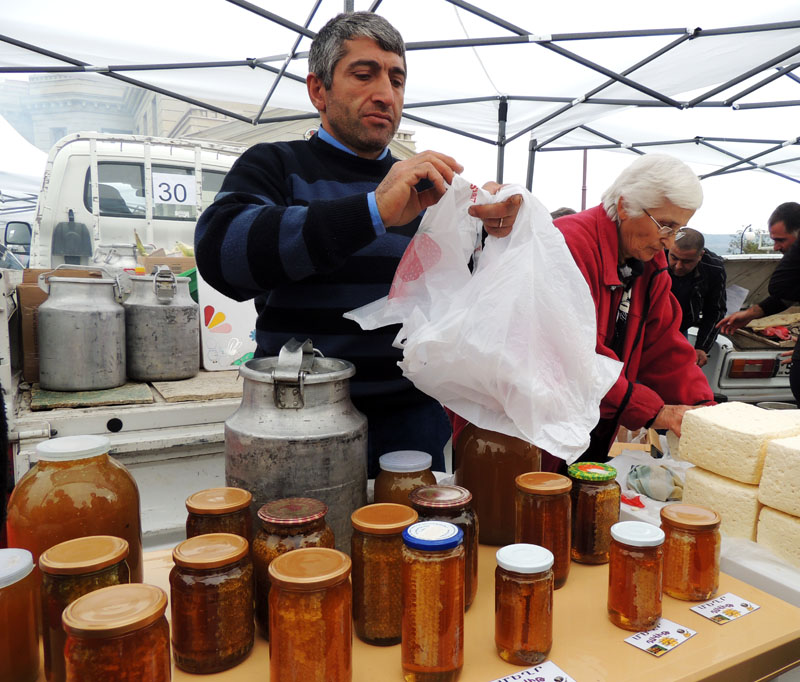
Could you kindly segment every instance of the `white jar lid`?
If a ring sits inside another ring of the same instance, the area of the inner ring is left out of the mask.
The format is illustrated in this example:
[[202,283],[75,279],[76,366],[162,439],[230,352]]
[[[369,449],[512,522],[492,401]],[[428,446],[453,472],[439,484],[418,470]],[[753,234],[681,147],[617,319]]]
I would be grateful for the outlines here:
[[613,539],[624,544],[637,547],[652,547],[660,545],[665,541],[665,533],[658,527],[645,522],[633,521],[626,521],[613,524],[610,530]]
[[426,452],[411,450],[404,450],[391,452],[380,456],[379,461],[380,468],[385,471],[392,472],[412,472],[423,471],[430,468],[432,464],[432,456]]
[[54,438],[36,445],[38,459],[48,461],[65,461],[82,459],[108,453],[110,448],[110,441],[107,437],[98,435],[79,435]]
[[28,550],[17,548],[9,548],[7,549],[0,549],[0,588],[4,588],[17,582],[29,575],[33,569],[33,559],[32,554]]
[[524,543],[519,543],[501,547],[496,554],[497,565],[508,571],[527,574],[538,573],[550,569],[554,562],[554,557],[551,551],[541,546]]

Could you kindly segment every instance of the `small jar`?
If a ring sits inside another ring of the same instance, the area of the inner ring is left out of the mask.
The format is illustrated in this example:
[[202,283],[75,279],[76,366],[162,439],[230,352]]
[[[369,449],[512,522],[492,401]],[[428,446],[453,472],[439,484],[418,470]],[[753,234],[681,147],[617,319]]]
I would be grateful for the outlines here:
[[464,564],[463,531],[453,524],[441,521],[423,521],[412,525],[403,532],[403,578],[402,582],[403,604],[401,659],[406,682],[454,682],[459,676],[463,665],[464,625]]
[[495,641],[498,654],[504,660],[517,665],[531,666],[539,664],[546,659],[552,645],[552,617],[554,582],[552,567],[554,562],[553,554],[545,548],[531,544],[519,543],[500,548],[496,554],[497,566],[495,574]]
[[417,512],[405,505],[386,503],[377,503],[357,509],[351,516],[353,531],[351,543],[353,605],[354,629],[359,638],[370,644],[385,646],[399,643],[401,639],[402,594],[397,588],[402,579],[402,531],[417,520]]
[[249,556],[249,547],[246,539],[238,535],[227,533],[214,533],[197,536],[183,541],[173,551],[174,566],[169,577],[171,600],[173,657],[178,667],[190,673],[211,673],[229,669],[244,659],[253,647],[255,627],[253,617],[253,568]]
[[336,549],[319,548],[301,548],[278,557],[269,565],[269,575],[272,585],[269,597],[270,631],[270,682],[350,682],[352,678],[352,588],[348,579],[351,569],[350,557]]
[[167,596],[160,588],[146,584],[131,583],[103,588],[86,594],[67,606],[61,619],[67,635],[65,650],[67,682],[107,682],[114,680],[169,682],[171,678],[169,628],[165,615]]
[[664,571],[663,588],[665,593],[675,598],[684,600],[701,601],[711,598],[718,590],[719,580],[721,540],[719,530],[721,518],[717,512],[706,507],[684,504],[670,504],[661,509],[661,527],[665,534],[664,551]]
[[422,486],[433,485],[437,482],[431,470],[432,458],[430,454],[419,451],[406,450],[393,452],[382,455],[379,459],[380,471],[375,481],[374,496],[374,503],[392,503],[409,505],[409,493]]
[[547,548],[554,556],[553,572],[554,576],[554,588],[558,589],[566,583],[571,563],[571,528],[572,505],[570,494],[572,482],[569,478],[555,473],[545,472],[529,472],[516,477],[516,508],[515,541],[519,543],[527,543]]
[[656,626],[662,615],[662,589],[664,532],[659,528],[650,524],[636,521],[627,521],[614,524],[611,529],[612,540],[610,549],[608,603],[608,612],[611,622],[622,629],[634,631],[646,631]]
[[186,524],[186,537],[191,538],[202,534],[219,533],[232,533],[245,538],[248,543],[252,542],[252,517],[249,507],[252,500],[252,494],[244,489],[232,487],[219,487],[196,492],[187,498],[185,503],[188,513]]
[[37,613],[38,608],[33,570],[33,556],[28,550],[16,548],[0,549],[0,633],[0,680],[19,682],[36,682],[39,671],[39,651]]
[[473,603],[478,587],[478,553],[479,521],[471,506],[472,495],[467,489],[459,486],[450,486],[437,485],[419,488],[411,493],[409,497],[412,506],[418,513],[421,520],[437,520],[450,522],[459,527],[464,533],[463,545],[465,552],[465,611]]
[[309,547],[335,548],[334,534],[324,519],[329,508],[322,502],[312,498],[286,498],[266,503],[260,508],[258,515],[261,526],[253,539],[252,556],[255,575],[255,614],[258,630],[267,639],[269,635],[269,602],[270,582],[267,568],[276,557],[292,550]]
[[126,560],[129,553],[129,546],[126,540],[112,536],[89,536],[60,543],[47,550],[40,556],[39,565],[42,575],[42,599],[44,668],[48,682],[63,682],[66,678],[64,655],[66,636],[62,626],[62,612],[69,604],[85,594],[101,588],[130,582],[129,569]]
[[572,506],[572,514],[571,553],[572,559],[581,563],[600,564],[609,562],[609,551],[611,540],[610,529],[619,519],[621,491],[616,479],[616,469],[604,463],[582,462],[568,466],[568,474],[573,484],[571,492]]

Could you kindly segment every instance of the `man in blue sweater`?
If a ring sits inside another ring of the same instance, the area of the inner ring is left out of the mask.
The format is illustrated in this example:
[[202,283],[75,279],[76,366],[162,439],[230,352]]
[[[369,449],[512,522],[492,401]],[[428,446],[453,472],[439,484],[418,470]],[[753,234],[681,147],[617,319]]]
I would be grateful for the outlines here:
[[[357,369],[350,386],[354,404],[369,418],[369,476],[376,476],[378,456],[391,450],[414,449],[431,453],[434,469],[444,470],[443,448],[450,436],[450,425],[441,406],[404,379],[397,365],[402,352],[392,347],[398,326],[366,331],[341,315],[387,294],[398,263],[420,223],[422,212],[441,198],[461,166],[449,156],[428,150],[405,161],[396,161],[387,149],[401,120],[406,74],[404,43],[398,32],[383,17],[367,12],[339,14],[322,28],[311,45],[307,83],[309,97],[320,115],[322,126],[310,140],[255,145],[242,155],[227,176],[214,204],[203,212],[194,235],[197,265],[203,278],[222,293],[239,301],[255,297],[258,316],[256,327],[257,355],[276,356],[288,338],[309,339],[327,356],[350,360]],[[522,199],[518,195],[504,202],[469,209],[491,235],[501,237],[509,234]],[[491,182],[484,187],[495,193],[499,186]]]

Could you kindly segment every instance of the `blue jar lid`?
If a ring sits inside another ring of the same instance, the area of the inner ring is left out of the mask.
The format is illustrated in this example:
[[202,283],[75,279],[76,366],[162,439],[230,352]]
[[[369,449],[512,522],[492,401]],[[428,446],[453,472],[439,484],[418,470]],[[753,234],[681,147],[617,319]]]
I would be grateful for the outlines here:
[[403,531],[403,539],[407,547],[424,551],[439,551],[451,549],[458,546],[463,540],[463,531],[452,523],[441,521],[423,521],[411,525]]

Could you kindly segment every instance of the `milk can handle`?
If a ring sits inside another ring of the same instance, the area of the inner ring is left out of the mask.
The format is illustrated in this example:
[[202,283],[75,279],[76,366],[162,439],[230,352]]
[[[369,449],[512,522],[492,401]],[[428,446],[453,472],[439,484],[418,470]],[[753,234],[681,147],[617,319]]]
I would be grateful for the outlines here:
[[108,279],[114,279],[117,283],[116,285],[119,290],[119,279],[111,274],[107,269],[101,266],[95,266],[66,264],[62,264],[50,271],[40,274],[37,281],[40,288],[49,295],[50,291],[50,287],[49,278],[60,269],[79,270],[94,270],[102,272]]
[[310,371],[314,362],[315,352],[311,339],[307,339],[303,342],[299,342],[295,338],[291,338],[280,350],[277,364],[273,372],[273,378],[275,389],[275,403],[278,408],[297,409],[304,407],[303,383],[306,373]]
[[168,303],[173,299],[176,293],[177,287],[175,275],[168,266],[157,266],[153,279],[153,287],[155,296],[159,302]]

